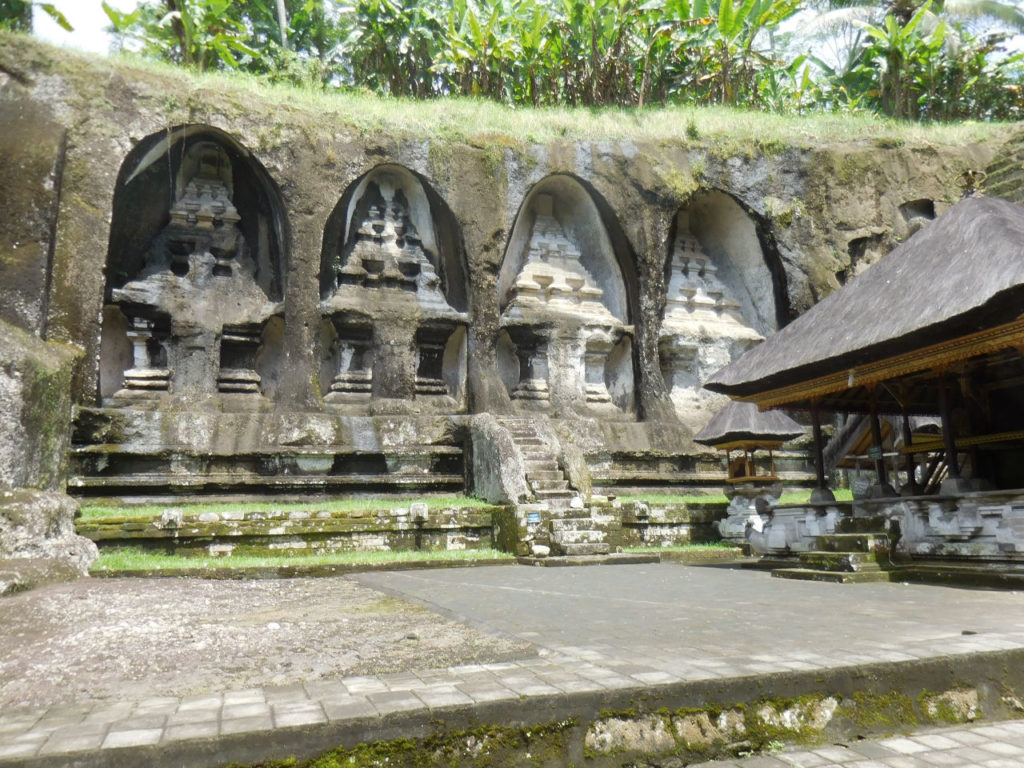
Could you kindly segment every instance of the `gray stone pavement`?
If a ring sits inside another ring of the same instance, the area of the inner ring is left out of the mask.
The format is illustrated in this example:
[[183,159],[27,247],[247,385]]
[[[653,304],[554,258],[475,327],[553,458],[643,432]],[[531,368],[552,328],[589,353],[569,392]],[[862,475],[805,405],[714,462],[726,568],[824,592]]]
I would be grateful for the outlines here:
[[[872,663],[933,659],[953,655],[1024,648],[1024,594],[896,584],[837,585],[777,580],[762,572],[663,564],[560,568],[500,567],[362,574],[352,577],[364,584],[403,596],[489,632],[502,633],[533,641],[541,656],[520,661],[321,681],[281,688],[261,688],[208,695],[53,707],[46,711],[0,712],[0,766],[87,752],[110,755],[131,748],[169,746],[199,739],[266,738],[268,733],[362,719],[367,722],[397,712],[425,712],[558,695],[570,696],[775,673],[819,672]],[[900,768],[898,757],[917,760],[915,754],[893,747],[896,761],[879,765]]]
[[912,735],[844,744],[828,745],[810,749],[791,749],[772,754],[732,760],[717,760],[694,764],[690,768],[932,768],[939,766],[949,768],[1019,768],[1024,765],[1024,719],[992,724],[954,727],[924,731]]

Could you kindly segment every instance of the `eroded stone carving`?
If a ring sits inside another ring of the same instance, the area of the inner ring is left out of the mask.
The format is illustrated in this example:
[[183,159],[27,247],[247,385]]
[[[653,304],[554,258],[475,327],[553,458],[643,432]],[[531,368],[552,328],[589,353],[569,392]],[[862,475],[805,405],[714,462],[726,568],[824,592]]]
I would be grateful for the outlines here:
[[677,221],[677,232],[672,254],[665,312],[659,343],[662,371],[679,415],[689,426],[700,427],[726,399],[702,389],[704,380],[764,338],[748,325],[741,313],[741,305],[717,276],[717,267],[690,229],[687,212],[681,212]]
[[419,396],[458,397],[464,377],[464,330],[469,317],[451,306],[445,296],[443,282],[415,223],[405,175],[397,171],[375,174],[355,206],[350,238],[334,262],[334,288],[321,304],[321,313],[331,321],[327,329],[334,336],[328,348],[332,377],[325,402],[340,404],[371,400],[409,400]]
[[113,396],[119,399],[145,397],[167,393],[186,396],[260,392],[260,377],[255,368],[263,327],[271,316],[282,313],[282,305],[269,299],[256,280],[257,267],[239,225],[241,216],[232,201],[231,163],[224,151],[213,142],[198,142],[188,149],[182,167],[196,169],[169,210],[170,221],[149,246],[140,276],[111,292],[113,301],[129,320],[128,336],[132,346],[132,365],[124,374],[124,387]]
[[500,322],[512,341],[519,364],[519,377],[510,394],[515,401],[548,401],[555,394],[566,401],[600,405],[613,403],[606,375],[609,358],[616,346],[627,341],[633,330],[602,303],[604,292],[581,261],[581,251],[569,237],[555,214],[553,195],[539,194],[533,202],[533,220],[525,262],[509,288]]

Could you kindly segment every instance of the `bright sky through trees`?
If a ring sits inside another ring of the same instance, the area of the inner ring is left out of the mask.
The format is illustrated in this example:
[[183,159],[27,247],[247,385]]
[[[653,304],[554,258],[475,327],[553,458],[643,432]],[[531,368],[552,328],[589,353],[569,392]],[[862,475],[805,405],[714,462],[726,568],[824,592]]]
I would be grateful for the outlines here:
[[[74,28],[74,32],[67,32],[46,14],[38,9],[34,12],[33,25],[35,35],[41,39],[56,45],[71,47],[81,50],[105,54],[109,53],[112,37],[105,32],[110,23],[101,6],[101,0],[48,0],[62,12]],[[122,11],[131,11],[137,4],[137,0],[108,0],[110,5]]]

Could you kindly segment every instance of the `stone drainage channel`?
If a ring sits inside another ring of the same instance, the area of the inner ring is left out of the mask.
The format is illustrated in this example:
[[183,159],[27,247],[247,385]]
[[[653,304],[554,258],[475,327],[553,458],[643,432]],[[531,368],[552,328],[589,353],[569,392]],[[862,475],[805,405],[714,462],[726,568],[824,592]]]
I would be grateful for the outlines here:
[[334,748],[377,743],[346,755],[345,765],[371,765],[387,756],[393,765],[508,765],[679,766],[786,743],[811,745],[908,732],[920,727],[1019,716],[1024,706],[1024,595],[895,584],[841,585],[779,582],[762,573],[664,564],[597,568],[498,568],[365,574],[353,577],[365,585],[412,600],[485,631],[533,641],[542,653],[534,659],[312,682],[281,688],[267,687],[205,695],[52,708],[46,712],[0,712],[0,766],[219,766],[316,755]]

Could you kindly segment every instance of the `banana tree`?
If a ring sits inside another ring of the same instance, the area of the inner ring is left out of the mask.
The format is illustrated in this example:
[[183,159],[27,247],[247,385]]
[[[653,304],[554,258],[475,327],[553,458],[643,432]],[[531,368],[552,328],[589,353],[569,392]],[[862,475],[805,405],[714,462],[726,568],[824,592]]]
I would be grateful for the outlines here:
[[121,12],[104,2],[102,6],[117,34],[141,42],[144,53],[202,70],[217,66],[233,69],[240,68],[239,55],[256,59],[261,53],[248,44],[246,27],[229,15],[233,0],[150,0],[140,3],[133,12]]

